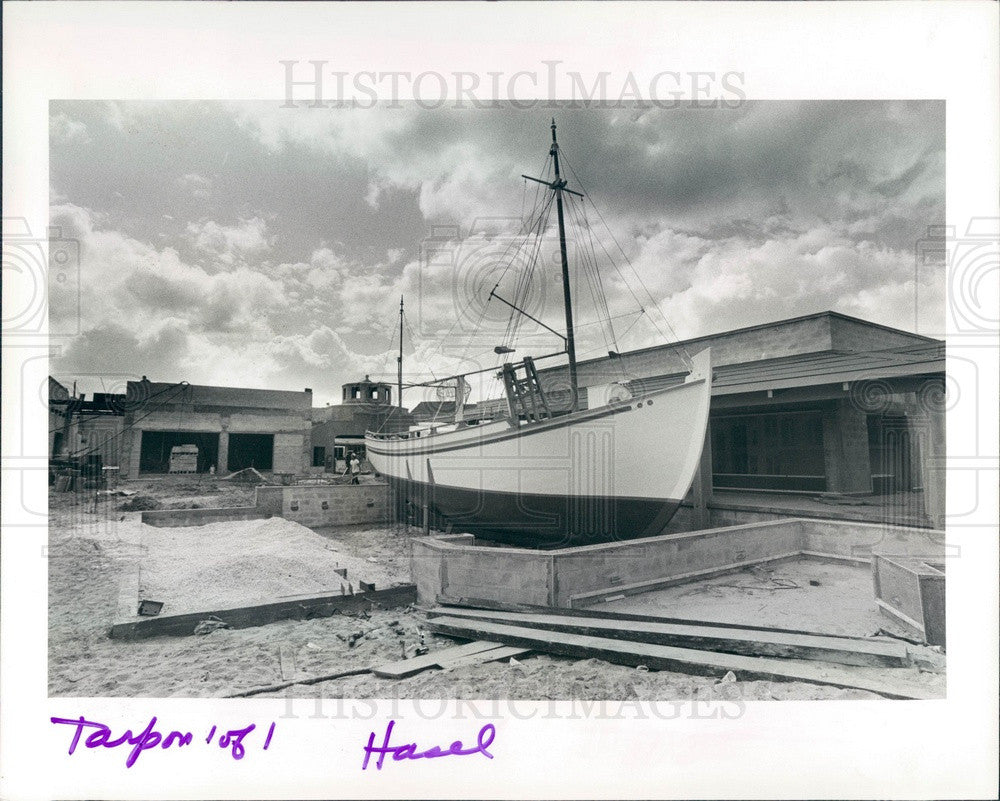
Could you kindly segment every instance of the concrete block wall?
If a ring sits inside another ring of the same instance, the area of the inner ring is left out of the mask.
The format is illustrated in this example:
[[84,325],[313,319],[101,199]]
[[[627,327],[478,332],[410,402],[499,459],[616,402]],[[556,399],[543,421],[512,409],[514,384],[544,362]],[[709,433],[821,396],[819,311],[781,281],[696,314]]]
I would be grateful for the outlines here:
[[[387,484],[356,485],[310,486],[294,486],[275,488],[281,491],[281,517],[312,527],[364,524],[382,524],[389,520],[389,493]],[[264,501],[273,505],[274,500],[265,495]]]
[[255,491],[255,507],[259,510],[268,514],[268,516],[280,516],[283,509],[283,497],[285,488],[280,486],[258,486]]
[[460,535],[443,535],[431,538],[422,538],[410,540],[410,557],[411,579],[417,586],[418,598],[431,603],[435,602],[438,595],[443,593],[445,582],[443,566],[448,554],[442,546],[449,543],[468,546],[474,545],[474,537],[468,533]]
[[444,562],[441,576],[444,594],[456,597],[484,597],[507,603],[522,603],[540,605],[550,605],[550,558],[546,554],[537,552],[478,547],[456,549]]

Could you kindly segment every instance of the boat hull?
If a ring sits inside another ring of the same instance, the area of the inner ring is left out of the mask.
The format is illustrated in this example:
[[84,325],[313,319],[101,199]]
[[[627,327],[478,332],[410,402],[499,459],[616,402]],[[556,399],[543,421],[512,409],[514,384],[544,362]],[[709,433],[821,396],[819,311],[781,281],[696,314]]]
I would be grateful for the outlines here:
[[697,470],[705,437],[710,397],[710,354],[705,350],[695,358],[695,369],[684,383],[627,400],[542,421],[515,425],[508,420],[402,436],[366,435],[367,458],[405,500],[418,509],[418,521],[425,508],[438,518],[435,523],[451,522],[453,530],[520,545],[556,547],[653,536],[662,532],[687,492]]
[[490,540],[531,547],[558,548],[655,535],[661,532],[679,506],[680,499],[638,498],[612,495],[588,496],[561,494],[509,493],[430,484],[389,477],[389,482],[396,493],[421,514],[425,506],[431,514],[450,522],[456,532],[466,532]]

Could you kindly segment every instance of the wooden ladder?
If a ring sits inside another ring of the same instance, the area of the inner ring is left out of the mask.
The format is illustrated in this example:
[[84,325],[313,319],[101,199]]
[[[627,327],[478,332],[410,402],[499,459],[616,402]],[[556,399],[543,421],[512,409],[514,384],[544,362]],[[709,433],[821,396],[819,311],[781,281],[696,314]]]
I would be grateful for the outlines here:
[[515,425],[519,425],[522,414],[529,421],[538,421],[552,417],[552,413],[538,377],[537,371],[532,357],[526,357],[520,364],[524,371],[524,378],[519,378],[517,372],[518,367],[508,362],[503,365],[502,372],[510,416]]

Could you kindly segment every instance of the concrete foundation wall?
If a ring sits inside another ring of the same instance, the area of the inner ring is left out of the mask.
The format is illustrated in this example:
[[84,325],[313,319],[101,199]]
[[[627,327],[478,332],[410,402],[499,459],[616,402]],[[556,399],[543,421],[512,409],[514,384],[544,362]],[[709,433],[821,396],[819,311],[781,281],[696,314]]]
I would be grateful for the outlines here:
[[638,592],[740,568],[757,562],[806,555],[822,555],[868,562],[878,552],[917,554],[938,559],[944,556],[943,533],[913,528],[795,518],[637,540],[548,551],[483,547],[451,539],[423,538],[412,540],[412,574],[421,603],[434,603],[439,595],[516,603],[569,607],[578,601],[621,593]]
[[645,539],[552,552],[557,580],[556,606],[569,606],[574,596],[621,587],[670,581],[747,562],[786,557],[796,554],[801,550],[802,527],[795,521],[779,521]]
[[810,520],[803,522],[803,550],[859,559],[870,560],[874,553],[892,556],[909,556],[942,559],[945,554],[945,532],[938,530],[911,527],[834,521]]
[[160,527],[178,527],[204,525],[213,522],[256,519],[278,516],[312,527],[386,523],[389,518],[389,490],[387,484],[370,485],[298,486],[279,486],[257,487],[254,506],[205,509],[154,510],[142,513],[142,523]]
[[887,557],[877,554],[873,558],[873,580],[876,598],[882,614],[917,637],[931,644],[946,646],[945,574],[918,558],[906,557]]

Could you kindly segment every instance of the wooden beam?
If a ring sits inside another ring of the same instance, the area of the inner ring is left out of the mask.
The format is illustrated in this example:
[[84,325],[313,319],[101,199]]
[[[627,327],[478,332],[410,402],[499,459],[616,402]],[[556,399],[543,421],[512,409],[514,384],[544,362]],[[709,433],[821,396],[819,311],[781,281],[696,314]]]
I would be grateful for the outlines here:
[[418,673],[430,668],[440,666],[442,662],[447,663],[465,657],[501,648],[501,643],[485,641],[474,641],[466,644],[445,649],[410,659],[401,660],[372,669],[374,675],[385,678],[401,679]]
[[354,613],[367,612],[373,609],[406,606],[416,601],[416,585],[406,584],[372,592],[344,595],[301,596],[286,600],[249,606],[235,607],[182,614],[120,620],[111,627],[110,635],[112,639],[136,640],[156,636],[190,636],[199,622],[210,617],[218,618],[234,629],[253,627],[283,620],[300,620],[327,617],[337,613]]
[[863,690],[891,698],[910,699],[928,699],[938,697],[922,687],[912,686],[903,681],[893,683],[877,680],[838,666],[704,651],[638,642],[626,642],[609,638],[539,630],[526,627],[440,616],[427,622],[429,630],[449,636],[470,639],[485,637],[510,645],[580,659],[593,658],[634,667],[642,665],[655,670],[666,670],[695,675],[722,676],[732,670],[741,680],[756,680],[801,681],[844,688]]
[[438,666],[447,671],[462,667],[507,659],[530,653],[530,649],[511,646],[501,646],[490,650],[439,662]]
[[440,609],[429,611],[431,615],[508,624],[560,632],[747,655],[816,660],[851,665],[907,667],[910,663],[909,652],[903,643],[878,641],[870,642],[833,637],[678,624],[637,621],[616,621],[590,617],[478,610]]
[[[672,623],[719,628],[740,629],[752,631],[802,634],[818,636],[831,636],[826,633],[807,630],[758,626],[750,624],[645,615],[634,613],[605,611],[592,608],[579,608],[551,607],[526,604],[507,603],[485,599],[461,598],[439,594],[436,599],[438,604],[444,607],[449,607],[517,612],[529,612],[545,614],[556,614],[568,617],[589,617],[621,621],[642,621],[658,623]],[[871,641],[875,638],[835,635],[841,639],[850,640]],[[888,638],[879,638],[883,641],[892,641]],[[441,610],[450,614],[451,609]]]

